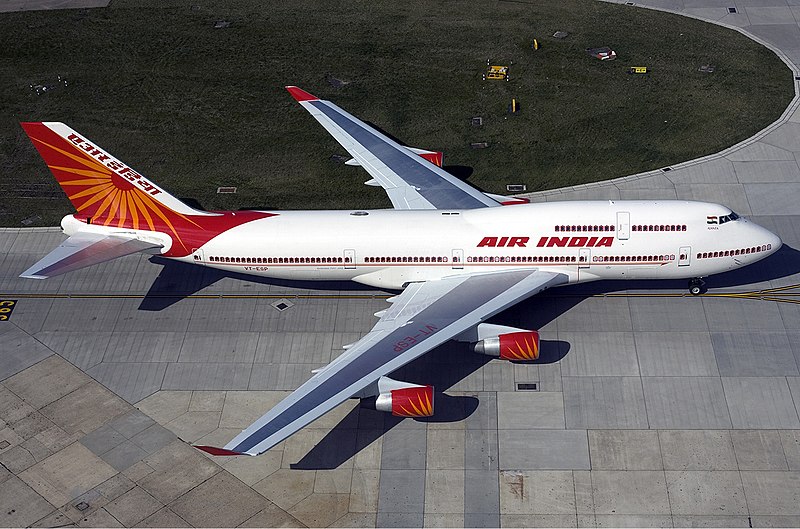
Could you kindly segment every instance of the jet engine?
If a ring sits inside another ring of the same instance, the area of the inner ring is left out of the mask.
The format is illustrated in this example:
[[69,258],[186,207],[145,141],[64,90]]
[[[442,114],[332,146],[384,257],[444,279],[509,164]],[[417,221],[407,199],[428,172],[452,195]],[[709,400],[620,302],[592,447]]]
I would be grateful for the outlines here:
[[384,376],[352,397],[363,399],[365,404],[378,410],[400,417],[428,417],[434,414],[434,403],[433,386],[415,384],[394,380]]
[[486,338],[477,342],[474,347],[474,352],[498,357],[502,359],[516,361],[527,361],[539,359],[539,333],[536,331],[522,331],[517,332],[501,334],[495,337]]
[[380,411],[388,412],[395,416],[404,417],[428,417],[433,415],[434,411],[434,407],[433,386],[427,385],[425,386],[411,386],[404,388],[392,390],[386,393],[382,393],[375,399],[375,408]]

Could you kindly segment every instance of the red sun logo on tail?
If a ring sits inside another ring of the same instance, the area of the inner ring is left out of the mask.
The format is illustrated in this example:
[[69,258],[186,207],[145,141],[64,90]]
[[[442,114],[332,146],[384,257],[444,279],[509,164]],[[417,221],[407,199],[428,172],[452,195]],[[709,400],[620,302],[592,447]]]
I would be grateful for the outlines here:
[[166,256],[185,256],[218,234],[231,228],[256,219],[269,217],[275,214],[252,211],[208,213],[190,208],[126,165],[62,124],[58,123],[22,123],[24,129],[77,211],[76,217],[87,222],[112,227],[163,232],[171,236],[175,243]]

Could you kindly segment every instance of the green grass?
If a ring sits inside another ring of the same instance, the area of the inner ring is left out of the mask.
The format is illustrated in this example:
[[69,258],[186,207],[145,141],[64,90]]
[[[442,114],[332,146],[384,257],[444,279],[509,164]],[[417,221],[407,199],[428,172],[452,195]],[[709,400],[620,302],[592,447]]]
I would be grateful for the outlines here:
[[[205,3],[115,0],[109,9],[0,14],[0,225],[19,226],[21,220],[38,214],[37,225],[54,224],[72,209],[16,122],[28,120],[64,121],[177,196],[195,198],[207,209],[267,208],[282,209],[365,208],[390,206],[382,190],[361,185],[370,177],[362,170],[331,162],[330,154],[346,152],[282,89],[294,83],[372,123],[409,145],[445,151],[445,163],[472,167],[471,183],[487,191],[503,193],[507,183],[525,183],[531,191],[602,180],[662,167],[718,151],[761,130],[780,115],[793,95],[792,73],[773,53],[736,32],[683,17],[620,5],[572,0],[546,2],[422,1],[285,2],[229,1]],[[480,80],[488,57],[501,64],[513,60],[510,82]],[[609,45],[619,54],[615,62],[601,62],[586,55],[584,48]],[[28,85],[54,83],[59,74],[69,82],[38,97]],[[521,114],[509,117],[505,110],[513,96],[521,102]],[[644,76],[628,75],[628,67],[643,65],[652,71]],[[339,90],[326,81],[327,74],[351,82]],[[217,186],[238,186],[237,195],[216,195]],[[471,150],[469,142],[489,141],[490,149]],[[715,64],[715,74],[698,73],[700,64]],[[556,29],[571,32],[564,41],[549,37]],[[469,117],[483,115],[484,127],[471,127]],[[213,29],[214,21],[231,20],[229,28]],[[537,52],[529,47],[534,37],[543,45]]]

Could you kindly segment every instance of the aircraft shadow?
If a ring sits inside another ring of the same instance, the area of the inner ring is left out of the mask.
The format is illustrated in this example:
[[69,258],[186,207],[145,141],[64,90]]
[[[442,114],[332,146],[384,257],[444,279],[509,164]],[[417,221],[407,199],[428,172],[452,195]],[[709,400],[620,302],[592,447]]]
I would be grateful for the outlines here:
[[187,297],[197,293],[221,280],[229,278],[262,285],[309,290],[338,292],[339,291],[358,291],[362,292],[371,288],[349,281],[298,281],[259,277],[251,275],[224,271],[171,260],[155,256],[148,259],[151,263],[163,266],[161,271],[152,284],[137,310],[150,311],[160,311],[174,304]]
[[800,273],[800,251],[784,244],[776,253],[765,259],[749,266],[725,273],[709,277],[706,282],[708,288],[720,288],[764,282],[792,276]]
[[[785,278],[800,274],[800,251],[784,244],[776,253],[761,261],[739,269],[711,276],[705,279],[707,289],[726,288],[741,286],[743,290],[748,290],[747,286]],[[555,295],[559,297],[572,296],[587,296],[600,295],[614,292],[644,290],[676,290],[688,292],[688,281],[684,279],[674,280],[634,280],[607,280],[560,287],[556,290],[545,292],[543,298]]]

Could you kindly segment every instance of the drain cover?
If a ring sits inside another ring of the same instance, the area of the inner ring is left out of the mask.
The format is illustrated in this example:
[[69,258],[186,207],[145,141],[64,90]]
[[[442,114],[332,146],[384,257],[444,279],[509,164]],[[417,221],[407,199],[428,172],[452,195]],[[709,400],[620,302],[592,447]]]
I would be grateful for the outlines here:
[[290,301],[286,299],[281,299],[276,301],[271,304],[275,309],[282,312],[292,307],[294,304]]

